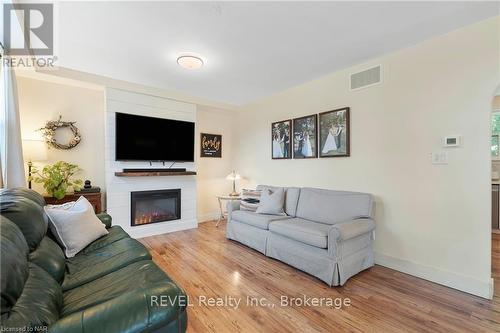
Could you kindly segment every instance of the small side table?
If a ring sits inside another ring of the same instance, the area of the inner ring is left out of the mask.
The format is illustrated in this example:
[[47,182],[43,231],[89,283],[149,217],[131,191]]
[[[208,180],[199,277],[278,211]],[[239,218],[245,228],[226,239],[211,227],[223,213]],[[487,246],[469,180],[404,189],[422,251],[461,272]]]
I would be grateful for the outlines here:
[[96,214],[100,213],[102,212],[101,197],[101,192],[93,193],[66,194],[65,198],[59,199],[46,195],[45,193],[44,198],[47,204],[58,205],[77,200],[81,196],[83,196],[90,202],[94,209]]
[[224,212],[223,207],[223,201],[237,201],[241,200],[241,196],[233,196],[226,195],[222,196],[217,196],[219,204],[220,212],[220,213],[216,226],[217,228],[218,226],[222,219],[224,219],[226,216],[228,214]]

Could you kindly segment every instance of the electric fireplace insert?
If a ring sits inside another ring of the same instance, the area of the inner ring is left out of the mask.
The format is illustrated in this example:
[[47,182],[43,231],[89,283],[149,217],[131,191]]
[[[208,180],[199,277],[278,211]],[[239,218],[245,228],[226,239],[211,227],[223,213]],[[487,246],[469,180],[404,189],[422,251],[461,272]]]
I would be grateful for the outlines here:
[[168,189],[166,190],[142,191],[131,192],[131,226],[136,226],[181,219],[181,189]]

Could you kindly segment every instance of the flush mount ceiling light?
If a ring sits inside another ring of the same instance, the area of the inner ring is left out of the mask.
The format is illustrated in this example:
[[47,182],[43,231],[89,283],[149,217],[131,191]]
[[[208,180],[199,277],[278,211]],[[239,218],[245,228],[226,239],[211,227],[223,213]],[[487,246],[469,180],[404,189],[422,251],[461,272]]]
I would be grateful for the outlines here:
[[178,65],[186,69],[193,70],[201,68],[204,64],[203,60],[200,57],[192,55],[182,55],[177,58],[177,61]]

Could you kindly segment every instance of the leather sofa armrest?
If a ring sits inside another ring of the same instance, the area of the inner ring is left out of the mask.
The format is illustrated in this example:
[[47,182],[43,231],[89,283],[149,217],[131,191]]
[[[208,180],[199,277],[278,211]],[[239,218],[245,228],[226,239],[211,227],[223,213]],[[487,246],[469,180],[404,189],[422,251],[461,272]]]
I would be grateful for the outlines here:
[[98,213],[100,214],[96,214],[96,215],[101,221],[105,226],[106,228],[110,228],[112,225],[112,217],[106,213]]
[[339,258],[340,254],[339,247],[341,243],[362,235],[373,232],[375,229],[375,222],[370,218],[361,218],[334,224],[330,229],[328,235],[328,250],[329,254]]
[[186,328],[186,312],[187,298],[184,293],[171,282],[162,282],[149,287],[126,293],[118,297],[74,313],[60,319],[48,328],[50,333],[78,333],[97,332],[108,333],[131,332],[149,332],[168,327],[164,332],[184,332]]
[[238,210],[240,210],[240,201],[238,200],[232,200],[228,201],[226,206],[227,212],[227,222],[229,223],[231,219],[232,212]]

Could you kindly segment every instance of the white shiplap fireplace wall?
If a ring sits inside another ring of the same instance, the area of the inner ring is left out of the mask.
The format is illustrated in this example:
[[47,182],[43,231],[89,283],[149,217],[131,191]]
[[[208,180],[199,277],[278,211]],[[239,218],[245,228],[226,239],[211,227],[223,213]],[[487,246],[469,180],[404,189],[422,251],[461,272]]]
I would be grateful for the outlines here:
[[[153,162],[151,167],[149,162],[124,162],[115,160],[115,112],[194,122],[196,121],[196,105],[177,101],[164,98],[108,88],[106,92],[105,133],[105,160],[106,196],[107,212],[112,216],[114,225],[119,225],[133,237],[137,238],[197,227],[196,198],[196,176],[130,177],[116,177],[114,173],[126,168],[163,168],[163,163]],[[159,190],[161,189],[181,189],[181,219],[140,226],[131,226],[130,222],[131,216],[131,192],[136,191]],[[196,163],[176,163],[173,167],[185,168],[189,171],[196,171]],[[168,166],[173,163],[167,161],[164,165]]]

